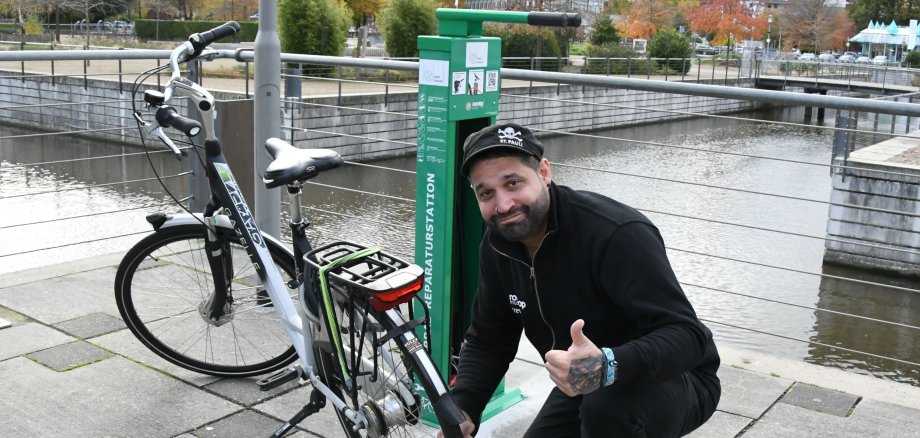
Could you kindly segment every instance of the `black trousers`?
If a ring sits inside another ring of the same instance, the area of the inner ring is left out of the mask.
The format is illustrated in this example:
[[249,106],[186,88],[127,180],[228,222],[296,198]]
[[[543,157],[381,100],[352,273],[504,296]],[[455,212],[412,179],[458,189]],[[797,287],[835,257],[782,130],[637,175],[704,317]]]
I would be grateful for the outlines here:
[[525,434],[524,438],[561,438],[565,437],[600,438],[641,437],[677,437],[690,433],[711,417],[718,403],[721,391],[718,380],[702,379],[689,372],[665,382],[648,385],[613,385],[582,396],[569,397],[557,388],[553,389],[531,426]]

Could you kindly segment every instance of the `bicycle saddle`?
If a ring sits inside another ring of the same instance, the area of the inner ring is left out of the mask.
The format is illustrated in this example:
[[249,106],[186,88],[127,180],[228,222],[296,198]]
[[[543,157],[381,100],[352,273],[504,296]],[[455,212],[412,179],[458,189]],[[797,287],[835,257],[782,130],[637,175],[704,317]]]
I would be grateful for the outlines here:
[[269,138],[264,145],[268,153],[273,159],[264,173],[263,182],[268,189],[296,182],[303,182],[317,176],[320,172],[342,166],[345,162],[338,153],[329,149],[299,149],[278,138]]

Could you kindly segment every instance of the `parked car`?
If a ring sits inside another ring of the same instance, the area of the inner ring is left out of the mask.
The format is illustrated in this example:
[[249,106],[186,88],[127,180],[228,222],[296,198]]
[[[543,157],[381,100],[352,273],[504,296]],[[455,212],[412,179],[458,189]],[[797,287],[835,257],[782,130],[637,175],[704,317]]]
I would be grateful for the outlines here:
[[875,65],[887,65],[888,61],[888,60],[887,56],[883,55],[878,55],[872,59],[872,64]]
[[804,53],[800,55],[799,54],[798,61],[804,61],[813,62],[817,59],[816,58],[815,54],[811,53]]
[[836,60],[835,56],[833,54],[829,53],[823,53],[817,56],[817,58],[818,62],[835,62]]
[[854,63],[859,64],[869,64],[871,63],[871,59],[867,56],[859,56],[854,62]]
[[844,52],[844,55],[849,55],[855,58],[859,57],[860,56],[859,53],[850,51],[846,51],[848,52]]
[[847,54],[842,54],[837,60],[837,62],[842,63],[854,63],[856,59],[853,55]]

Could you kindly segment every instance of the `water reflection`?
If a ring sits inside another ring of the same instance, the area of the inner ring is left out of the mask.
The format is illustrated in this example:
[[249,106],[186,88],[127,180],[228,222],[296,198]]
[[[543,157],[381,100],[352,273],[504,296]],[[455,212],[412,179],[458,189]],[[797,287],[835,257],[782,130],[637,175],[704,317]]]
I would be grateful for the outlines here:
[[[37,132],[9,127],[0,127],[0,137],[22,136],[0,140],[0,212],[0,255],[19,254],[15,256],[0,257],[0,274],[96,255],[126,250],[141,237],[138,233],[151,230],[144,218],[147,210],[132,210],[138,207],[162,204],[166,198],[159,183],[151,180],[155,176],[145,156],[135,154],[141,151],[135,147],[62,136],[29,136]],[[160,175],[167,177],[183,172],[186,165],[167,154],[153,154],[152,159]],[[169,186],[182,198],[187,192],[185,178],[168,178]],[[92,212],[110,212],[102,216],[68,218],[87,215]],[[95,242],[73,245],[91,240]],[[32,163],[50,163],[36,166]]]

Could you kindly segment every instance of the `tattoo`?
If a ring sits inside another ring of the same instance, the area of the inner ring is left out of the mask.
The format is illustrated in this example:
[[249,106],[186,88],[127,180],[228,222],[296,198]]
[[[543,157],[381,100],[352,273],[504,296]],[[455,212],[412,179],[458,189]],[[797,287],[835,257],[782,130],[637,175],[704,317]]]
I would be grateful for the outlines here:
[[583,358],[576,360],[571,363],[567,377],[567,381],[575,393],[580,394],[586,394],[599,388],[602,381],[603,353],[596,356]]

